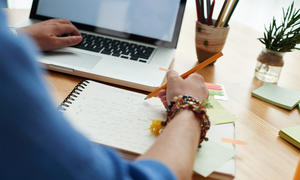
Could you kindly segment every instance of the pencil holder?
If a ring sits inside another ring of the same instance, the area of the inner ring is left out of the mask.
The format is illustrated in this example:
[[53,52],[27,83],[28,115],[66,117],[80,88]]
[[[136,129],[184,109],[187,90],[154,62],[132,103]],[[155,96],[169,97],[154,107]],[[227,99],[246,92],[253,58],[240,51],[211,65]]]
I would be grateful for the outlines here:
[[203,24],[197,21],[196,20],[195,41],[195,45],[197,54],[198,62],[200,63],[214,55],[222,50],[225,44],[229,30],[229,27],[222,27],[208,26],[207,24]]

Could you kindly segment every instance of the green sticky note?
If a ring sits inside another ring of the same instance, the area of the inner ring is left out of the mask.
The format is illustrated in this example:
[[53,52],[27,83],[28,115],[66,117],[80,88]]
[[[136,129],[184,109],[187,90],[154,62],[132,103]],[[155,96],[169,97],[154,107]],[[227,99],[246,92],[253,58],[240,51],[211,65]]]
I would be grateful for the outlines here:
[[206,141],[208,142],[204,142],[200,145],[202,146],[199,150],[196,156],[194,164],[194,171],[205,177],[209,176],[210,174],[219,168],[223,165],[229,160],[234,157],[235,153],[235,151],[234,150],[223,146],[217,143],[210,141]]
[[207,108],[207,113],[209,117],[212,124],[215,125],[229,123],[235,122],[233,121],[237,120],[236,116],[235,116],[225,109],[223,107],[216,99],[211,96],[209,97],[209,101],[213,107],[208,109]]
[[209,95],[213,95],[224,96],[224,94],[222,90],[213,90],[209,89]]
[[276,86],[277,85],[269,84],[265,84],[265,85],[257,89],[252,92],[252,96],[256,97],[262,100],[272,104],[286,109],[291,110],[300,103],[300,92]]
[[279,135],[279,136],[295,146],[300,149],[300,126],[293,126],[295,127],[291,127],[280,130]]

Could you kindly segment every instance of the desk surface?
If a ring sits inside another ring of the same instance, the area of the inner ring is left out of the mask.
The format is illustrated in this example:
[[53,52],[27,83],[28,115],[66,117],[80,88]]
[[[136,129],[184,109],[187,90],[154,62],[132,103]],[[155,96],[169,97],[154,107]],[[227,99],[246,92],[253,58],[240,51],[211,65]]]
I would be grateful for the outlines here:
[[[242,140],[247,141],[249,145],[236,147],[237,154],[236,157],[236,179],[292,179],[298,161],[299,151],[278,137],[278,133],[279,129],[295,125],[300,125],[300,113],[296,110],[290,111],[284,110],[251,97],[251,91],[256,88],[264,84],[253,77],[257,57],[263,47],[256,38],[263,36],[250,27],[232,21],[227,42],[223,51],[224,56],[217,61],[214,66],[210,66],[198,72],[209,82],[224,84],[229,96],[229,101],[220,103],[240,119],[236,122],[236,138]],[[184,18],[175,60],[174,69],[180,73],[182,73],[194,66],[197,63],[194,42],[194,31],[196,15],[193,1],[188,1]],[[284,56],[285,62],[278,85],[284,87],[296,90],[300,90],[300,51],[288,53]],[[46,78],[52,90],[54,99],[58,103],[62,101],[82,78],[67,75],[53,72],[49,72]],[[29,10],[7,10],[9,20],[10,24],[17,23],[28,17]]]

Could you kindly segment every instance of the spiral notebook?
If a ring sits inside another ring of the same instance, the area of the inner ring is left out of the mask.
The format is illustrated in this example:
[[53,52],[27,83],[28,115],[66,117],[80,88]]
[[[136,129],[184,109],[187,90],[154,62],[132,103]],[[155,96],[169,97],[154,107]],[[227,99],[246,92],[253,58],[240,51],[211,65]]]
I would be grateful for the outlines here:
[[[158,98],[152,98],[146,101],[144,99],[146,95],[138,93],[87,80],[77,85],[61,105],[60,108],[64,113],[75,128],[88,137],[91,141],[120,150],[125,157],[129,158],[133,158],[140,154],[144,153],[155,141],[156,137],[151,134],[149,128],[151,124],[152,120],[163,120],[165,117],[165,111],[163,106]],[[232,144],[221,143],[221,138],[225,137],[234,139],[234,123],[213,126],[208,134],[210,141],[204,144],[195,161],[194,171],[205,177],[210,177],[226,179],[234,179],[235,163],[233,158],[234,154],[234,148]],[[213,148],[215,154],[210,155],[203,157],[203,154],[214,152],[208,148]],[[204,157],[211,157],[213,160],[209,159]]]

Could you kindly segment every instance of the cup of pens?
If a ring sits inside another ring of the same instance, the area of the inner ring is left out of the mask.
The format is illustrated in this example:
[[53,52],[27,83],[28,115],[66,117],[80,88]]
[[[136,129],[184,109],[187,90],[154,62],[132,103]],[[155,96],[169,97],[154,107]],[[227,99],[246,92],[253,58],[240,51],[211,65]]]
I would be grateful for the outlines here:
[[217,20],[213,20],[212,17],[214,9],[215,0],[210,4],[210,0],[206,0],[206,9],[207,15],[205,18],[204,11],[204,0],[196,0],[197,13],[198,19],[196,22],[195,31],[195,44],[198,62],[200,63],[207,59],[211,57],[222,50],[224,46],[230,29],[228,23],[235,8],[239,0],[225,0],[225,1],[219,15]]

